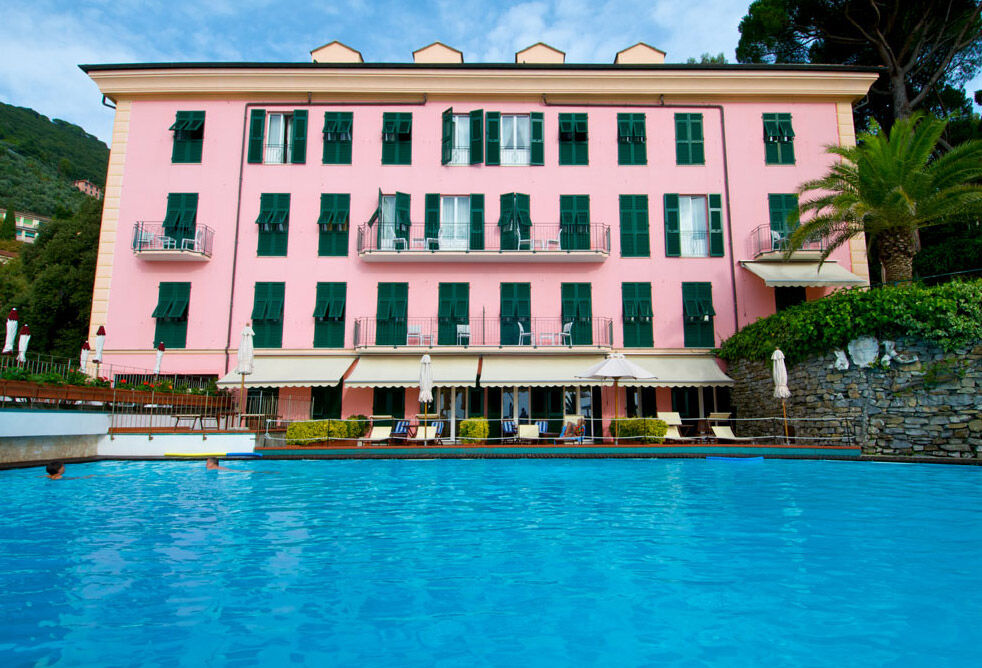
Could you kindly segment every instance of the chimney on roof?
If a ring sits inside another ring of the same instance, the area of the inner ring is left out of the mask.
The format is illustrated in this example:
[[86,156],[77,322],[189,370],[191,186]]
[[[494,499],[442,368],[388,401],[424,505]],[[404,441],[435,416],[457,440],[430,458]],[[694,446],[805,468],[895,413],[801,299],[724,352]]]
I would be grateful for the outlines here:
[[319,63],[360,63],[364,62],[360,52],[340,42],[335,40],[311,51],[312,62]]
[[447,64],[445,63],[459,64],[464,62],[463,53],[438,41],[421,48],[413,52],[413,62],[419,64]]
[[546,44],[539,42],[516,53],[515,58],[515,63],[542,64],[563,64],[565,60],[565,53]]
[[666,52],[662,51],[643,42],[642,41],[617,53],[615,59],[615,64],[662,64],[665,62]]

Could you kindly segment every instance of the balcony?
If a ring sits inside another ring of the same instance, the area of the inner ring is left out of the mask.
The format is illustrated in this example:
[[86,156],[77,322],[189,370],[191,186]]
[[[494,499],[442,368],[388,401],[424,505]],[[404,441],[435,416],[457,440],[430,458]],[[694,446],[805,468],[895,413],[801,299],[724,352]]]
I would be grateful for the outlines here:
[[520,318],[471,317],[465,321],[447,318],[414,318],[380,321],[375,318],[356,318],[354,326],[355,348],[397,348],[408,347],[425,349],[438,347],[523,349],[543,351],[575,348],[604,349],[611,347],[613,336],[613,319],[599,317],[569,320],[560,318]]
[[503,228],[495,224],[484,224],[481,236],[473,234],[469,224],[441,225],[438,235],[428,237],[425,223],[412,223],[406,228],[398,228],[389,223],[377,223],[373,226],[363,225],[358,229],[357,241],[358,255],[366,261],[414,261],[427,262],[440,261],[519,262],[539,261],[546,262],[603,262],[610,253],[610,228],[607,224],[597,223],[562,226],[558,223],[535,223],[530,226]]
[[[754,260],[761,261],[784,261],[784,254],[787,248],[787,241],[792,231],[774,231],[768,223],[754,228],[750,240],[750,248]],[[824,238],[806,242],[803,247],[792,254],[790,260],[818,260],[826,246]]]
[[171,228],[166,230],[162,224],[157,222],[138,222],[133,226],[132,249],[141,259],[153,261],[207,261],[211,258],[215,231],[206,226],[197,223],[191,230],[184,232]]

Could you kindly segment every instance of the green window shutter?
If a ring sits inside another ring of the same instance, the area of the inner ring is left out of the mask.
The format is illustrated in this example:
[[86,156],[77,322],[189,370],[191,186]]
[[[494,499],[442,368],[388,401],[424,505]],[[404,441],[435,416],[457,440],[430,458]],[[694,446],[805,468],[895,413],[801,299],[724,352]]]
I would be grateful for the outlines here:
[[650,253],[650,244],[648,228],[648,204],[646,195],[620,195],[621,253],[622,257],[648,257]]
[[291,163],[296,164],[304,164],[306,160],[308,114],[308,110],[294,110],[293,115],[291,133],[292,148],[291,157]]
[[564,250],[590,250],[590,234],[589,195],[560,195],[560,247]]
[[671,257],[679,257],[681,254],[681,246],[679,200],[679,195],[666,193],[664,196],[664,217],[665,239],[666,256]]
[[715,346],[714,323],[715,311],[712,304],[712,284],[707,282],[682,283],[683,312],[684,326],[684,347],[711,347]]
[[441,165],[447,165],[452,159],[453,141],[453,108],[448,108],[442,114],[442,128],[441,151]]
[[765,147],[765,164],[794,164],[795,160],[793,142],[795,135],[792,125],[792,118],[790,113],[766,113],[762,115]]
[[166,318],[171,306],[172,296],[172,283],[165,282],[161,282],[158,287],[158,302],[154,310],[151,315],[152,318]]
[[544,165],[544,117],[542,112],[531,112],[530,117],[531,141],[530,164],[538,166]]
[[618,164],[625,165],[643,165],[647,163],[646,152],[646,140],[645,113],[622,113],[617,115]]
[[425,194],[425,206],[424,235],[426,239],[434,240],[429,242],[429,250],[439,250],[440,210],[440,194]]
[[252,109],[250,113],[249,133],[247,163],[262,163],[263,159],[265,120],[265,110],[261,109]]
[[395,211],[395,236],[405,240],[405,247],[409,248],[409,238],[411,225],[410,214],[410,195],[404,193],[396,192]]
[[325,194],[321,194],[321,212],[318,221],[319,233],[318,256],[346,256],[348,252],[348,247],[350,220],[350,194]]
[[256,222],[259,226],[259,237],[257,255],[262,256],[285,256],[287,252],[290,198],[290,193],[262,193],[260,203],[260,212]]
[[703,129],[703,115],[698,113],[679,113],[675,115],[676,139],[676,159],[678,165],[699,165],[705,163]]
[[339,136],[337,154],[337,164],[352,164],[353,122],[353,112],[338,112],[338,130]]
[[254,305],[252,314],[253,326],[255,333],[254,345],[258,348],[278,348],[282,346],[283,308],[285,288],[285,283],[256,282],[255,287]]
[[469,160],[470,164],[479,164],[483,162],[483,150],[484,146],[483,137],[483,129],[484,121],[483,110],[473,110],[469,112],[470,138],[470,153]]
[[172,154],[172,163],[200,163],[202,147],[205,113],[204,111],[177,111],[175,122],[170,128],[174,132]]
[[709,212],[709,255],[712,257],[720,257],[724,256],[724,242],[722,216],[721,194],[711,194],[708,196]]
[[505,193],[500,195],[499,201],[500,203],[500,210],[498,224],[499,228],[507,228],[513,224],[515,219],[515,201],[516,197],[515,193]]
[[562,283],[561,287],[562,311],[562,319],[564,326],[568,323],[572,323],[571,332],[571,345],[591,345],[593,341],[592,320],[591,283]]
[[344,348],[344,330],[346,299],[346,284],[342,282],[331,282],[329,283],[317,283],[314,317],[315,318],[314,347],[319,348]]
[[703,114],[690,114],[689,117],[690,152],[691,164],[698,165],[705,164],[703,126]]
[[470,194],[470,242],[469,246],[470,250],[484,250],[485,198],[483,194]]
[[585,113],[574,114],[574,162],[571,164],[580,165],[588,165],[588,115]]
[[397,146],[397,164],[407,165],[411,164],[412,134],[412,113],[400,113],[398,132],[399,138]]
[[408,283],[379,283],[376,322],[376,345],[406,345],[406,335],[407,331],[406,318],[408,287]]
[[624,322],[624,347],[653,347],[653,332],[651,298],[651,283],[622,283],[622,299]]
[[323,164],[351,164],[353,113],[349,112],[330,112],[325,112],[325,120],[323,132]]
[[171,237],[175,237],[175,231],[180,221],[183,202],[183,194],[177,193],[169,193],[167,199],[167,206],[165,216],[162,225],[165,235]]
[[265,320],[268,307],[269,294],[268,283],[258,282],[255,284],[254,297],[254,304],[251,316],[252,320]]
[[485,136],[486,140],[485,165],[500,165],[500,112],[490,111],[486,113],[486,129]]
[[634,156],[634,164],[641,165],[647,164],[646,138],[646,115],[643,113],[635,113],[632,125]]
[[386,112],[383,115],[383,122],[382,137],[383,141],[382,164],[411,164],[412,113]]

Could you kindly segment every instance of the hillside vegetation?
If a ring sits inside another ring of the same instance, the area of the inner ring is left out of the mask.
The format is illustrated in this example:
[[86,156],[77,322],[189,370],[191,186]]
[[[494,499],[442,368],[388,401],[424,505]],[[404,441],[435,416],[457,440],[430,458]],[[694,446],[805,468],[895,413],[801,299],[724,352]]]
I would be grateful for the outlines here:
[[106,144],[77,126],[58,119],[51,120],[33,110],[0,103],[0,206],[9,206],[19,211],[29,211],[44,216],[67,215],[77,210],[86,197],[72,186],[72,180],[85,179],[104,187],[109,150]]
[[780,348],[790,362],[844,348],[850,340],[865,335],[886,339],[914,337],[936,343],[946,350],[982,342],[982,280],[961,282],[957,281],[930,287],[915,284],[866,290],[858,289],[840,291],[820,300],[805,303],[762,319],[744,328],[722,343],[719,352],[721,358],[732,361],[738,359],[767,360],[775,348]]

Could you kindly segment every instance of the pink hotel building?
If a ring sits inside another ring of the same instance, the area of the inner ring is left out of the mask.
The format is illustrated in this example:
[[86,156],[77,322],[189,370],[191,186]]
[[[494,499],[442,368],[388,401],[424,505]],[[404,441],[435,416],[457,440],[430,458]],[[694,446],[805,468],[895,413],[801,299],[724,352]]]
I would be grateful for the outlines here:
[[436,409],[454,423],[465,416],[557,420],[566,412],[584,415],[595,432],[613,415],[613,388],[578,376],[609,352],[622,352],[656,376],[621,387],[620,410],[634,416],[675,409],[693,418],[727,406],[729,379],[711,351],[722,339],[764,315],[843,286],[868,283],[864,240],[857,237],[819,270],[816,243],[786,262],[780,260],[799,183],[823,174],[830,162],[825,145],[854,143],[852,104],[866,94],[877,73],[844,66],[665,65],[663,52],[642,43],[619,52],[613,65],[564,64],[564,54],[542,43],[517,53],[515,63],[464,64],[461,53],[438,42],[414,52],[414,63],[364,63],[359,52],[334,41],[311,52],[313,63],[190,63],[81,66],[116,108],[91,320],[91,337],[101,324],[109,330],[104,361],[150,369],[160,340],[168,347],[162,373],[212,375],[233,388],[239,334],[248,321],[255,329],[256,369],[245,381],[251,392],[277,393],[282,405],[308,405],[313,418],[376,414],[412,417],[417,411],[418,364],[423,352],[432,355]]

